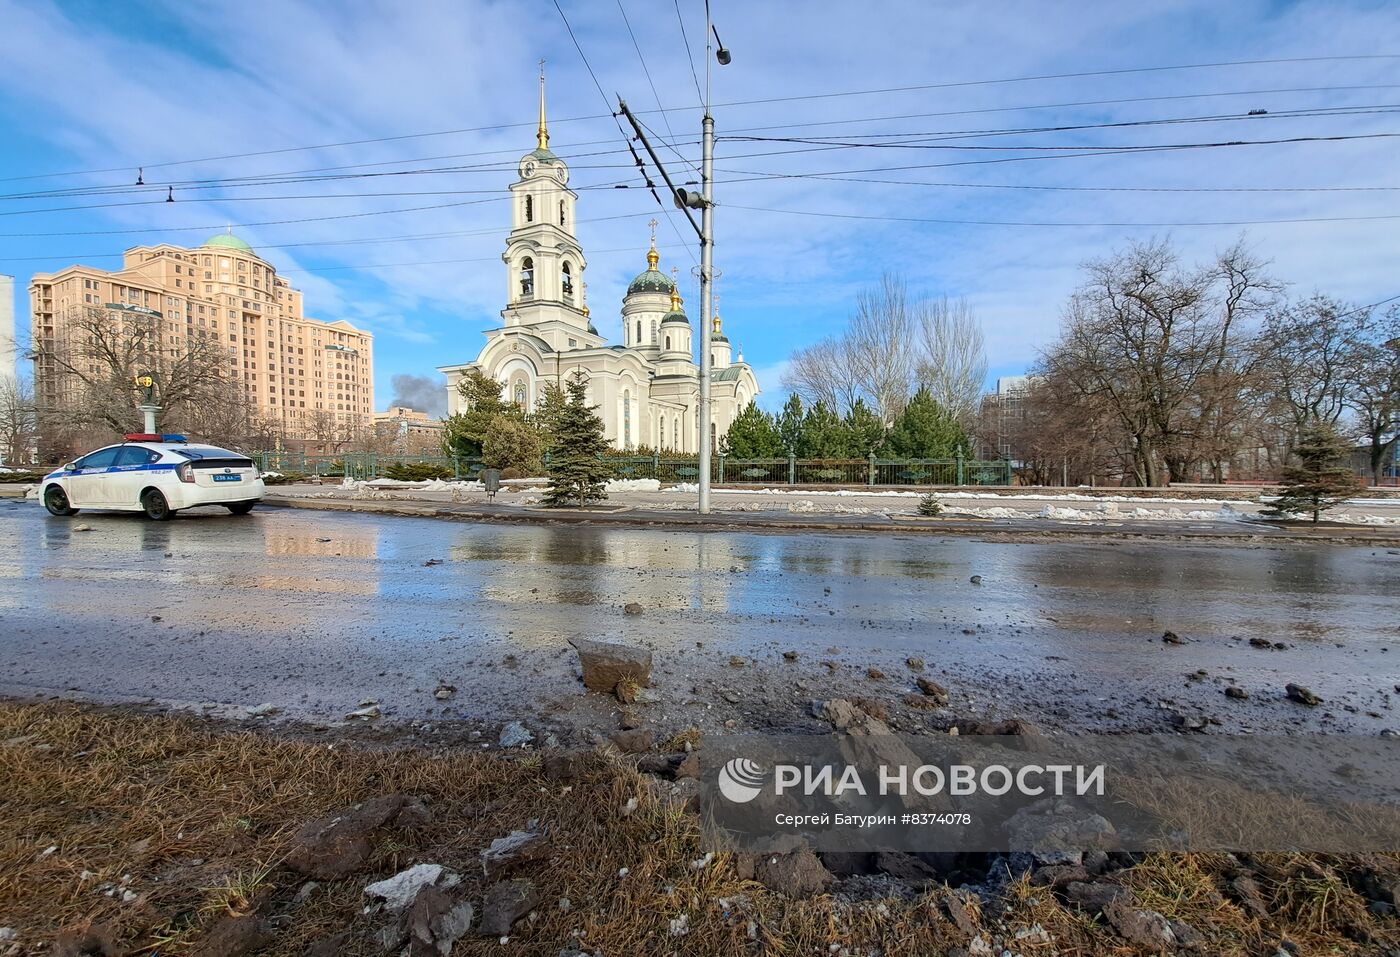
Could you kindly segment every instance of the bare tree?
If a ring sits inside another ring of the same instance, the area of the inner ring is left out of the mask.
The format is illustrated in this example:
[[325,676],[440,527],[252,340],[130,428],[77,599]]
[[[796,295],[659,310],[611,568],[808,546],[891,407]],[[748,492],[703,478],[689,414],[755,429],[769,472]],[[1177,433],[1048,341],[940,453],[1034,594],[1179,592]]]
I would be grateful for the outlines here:
[[68,331],[64,339],[36,338],[30,356],[36,362],[36,391],[42,419],[64,429],[80,430],[98,427],[120,433],[140,430],[143,418],[137,409],[143,398],[135,378],[148,373],[156,380],[156,398],[162,407],[165,426],[182,428],[200,413],[227,403],[232,392],[231,361],[227,350],[216,335],[191,332],[180,336],[171,335],[158,314],[86,306],[72,310],[62,325]]
[[1346,375],[1349,355],[1365,323],[1364,318],[1328,296],[1316,294],[1306,300],[1269,311],[1255,344],[1259,371],[1268,384],[1274,414],[1296,429],[1312,423],[1336,424],[1346,409]]
[[324,450],[331,453],[338,453],[357,439],[357,431],[353,422],[331,410],[318,409],[308,412],[304,419],[306,433]]
[[844,337],[828,338],[793,353],[782,381],[784,387],[800,395],[809,407],[820,401],[830,408],[847,412],[854,404],[861,392],[852,374],[848,340]]
[[916,376],[920,384],[927,387],[939,404],[961,422],[968,423],[978,408],[988,369],[983,330],[965,300],[951,301],[946,297],[921,303],[915,308],[918,328]]
[[917,326],[907,287],[904,281],[886,273],[877,286],[862,291],[857,295],[856,310],[846,337],[847,343],[848,372],[880,418],[888,425],[900,414],[913,391],[915,361],[912,347]]
[[1366,443],[1372,481],[1379,485],[1387,461],[1400,438],[1400,309],[1393,307],[1382,319],[1374,320],[1367,314],[1362,317],[1345,358],[1342,377],[1346,390],[1346,400],[1355,417],[1355,430]]
[[0,465],[27,464],[33,462],[38,436],[38,416],[31,385],[26,381],[0,374]]

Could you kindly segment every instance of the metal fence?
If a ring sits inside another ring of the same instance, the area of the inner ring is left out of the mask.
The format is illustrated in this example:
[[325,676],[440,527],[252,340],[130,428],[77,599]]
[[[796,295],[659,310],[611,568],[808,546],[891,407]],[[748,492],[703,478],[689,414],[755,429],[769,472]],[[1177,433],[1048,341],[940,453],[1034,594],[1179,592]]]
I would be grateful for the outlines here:
[[[737,459],[717,454],[711,461],[711,481],[728,485],[777,486],[920,486],[1013,485],[1012,464],[1005,460],[943,459],[802,459],[795,458]],[[376,453],[311,454],[290,451],[257,453],[263,471],[367,480],[388,477],[393,465],[427,464],[449,469],[453,478],[475,479],[483,465],[480,458],[470,457],[383,455]],[[655,479],[665,484],[696,482],[700,474],[698,457],[609,455],[604,458],[612,467],[615,477],[622,479]]]

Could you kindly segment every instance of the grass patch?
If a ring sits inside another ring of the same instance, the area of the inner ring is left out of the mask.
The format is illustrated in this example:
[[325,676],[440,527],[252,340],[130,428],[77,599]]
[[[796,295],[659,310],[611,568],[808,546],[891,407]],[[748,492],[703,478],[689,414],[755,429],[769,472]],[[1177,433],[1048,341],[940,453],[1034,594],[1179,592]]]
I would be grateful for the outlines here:
[[[537,882],[543,902],[502,947],[496,938],[463,937],[455,955],[554,955],[570,945],[610,954],[829,954],[833,944],[855,953],[940,954],[970,940],[943,916],[940,884],[920,894],[856,900],[827,895],[797,901],[738,877],[729,854],[694,867],[705,855],[695,817],[622,759],[593,754],[576,781],[552,781],[537,753],[507,758],[473,751],[394,749],[215,729],[191,719],[120,714],[61,704],[0,704],[0,921],[17,929],[22,953],[44,952],[60,929],[94,921],[106,926],[130,956],[192,954],[215,921],[259,907],[282,917],[267,955],[302,955],[311,943],[349,928],[346,957],[379,953],[371,938],[379,923],[363,914],[363,885],[418,862],[440,863],[462,875],[461,891],[479,905],[486,886],[477,854],[492,841],[536,818],[550,833],[553,859],[528,864],[520,874]],[[1253,862],[1270,916],[1253,916],[1229,898],[1229,881],[1241,863],[1227,855],[1160,855],[1118,873],[1142,905],[1191,923],[1207,937],[1206,954],[1268,954],[1286,936],[1309,954],[1367,954],[1400,944],[1396,918],[1375,916],[1345,879],[1350,862],[1280,856]],[[304,881],[281,864],[291,835],[303,822],[373,796],[394,792],[421,796],[435,812],[432,824],[409,831],[390,829],[380,836],[370,866],[357,877],[324,883],[298,901]],[[1023,878],[1011,881],[1001,901],[985,903],[984,926],[1016,954],[1141,954],[1098,921]],[[1041,945],[1017,944],[1009,935],[1039,924],[1053,939]],[[1390,857],[1366,860],[1371,870],[1400,875],[1400,860]],[[689,932],[673,937],[670,922],[685,915]]]

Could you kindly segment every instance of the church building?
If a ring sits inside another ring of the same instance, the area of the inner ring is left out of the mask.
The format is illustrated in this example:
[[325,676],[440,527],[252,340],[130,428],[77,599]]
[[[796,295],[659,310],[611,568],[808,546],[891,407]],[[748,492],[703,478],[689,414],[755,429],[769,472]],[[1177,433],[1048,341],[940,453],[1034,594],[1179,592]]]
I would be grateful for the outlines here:
[[519,179],[510,186],[512,226],[503,256],[507,286],[501,326],[486,332],[487,342],[474,362],[438,367],[447,377],[449,413],[463,411],[457,384],[469,370],[478,369],[505,385],[503,397],[523,409],[534,410],[547,382],[562,386],[579,369],[587,377],[587,398],[603,419],[607,439],[619,450],[643,447],[691,454],[698,450],[699,369],[695,348],[711,350],[711,429],[716,441],[759,391],[756,376],[740,355],[733,356],[717,310],[706,340],[697,344],[674,279],[660,270],[654,231],[645,269],[631,281],[621,305],[623,344],[610,346],[590,321],[586,295],[584,251],[575,234],[577,194],[568,188],[569,168],[549,148],[542,77],[537,148],[519,160]]

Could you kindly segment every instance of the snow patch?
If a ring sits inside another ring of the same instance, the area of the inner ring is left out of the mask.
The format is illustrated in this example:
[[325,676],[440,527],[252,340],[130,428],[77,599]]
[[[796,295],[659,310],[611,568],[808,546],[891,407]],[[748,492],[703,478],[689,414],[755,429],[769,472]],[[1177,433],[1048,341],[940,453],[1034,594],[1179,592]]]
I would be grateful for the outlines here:
[[[661,490],[661,483],[655,479],[646,478],[642,479],[615,479],[605,482],[605,490],[609,492],[628,492],[632,491],[643,492],[657,492]],[[692,486],[693,491],[699,487]]]

